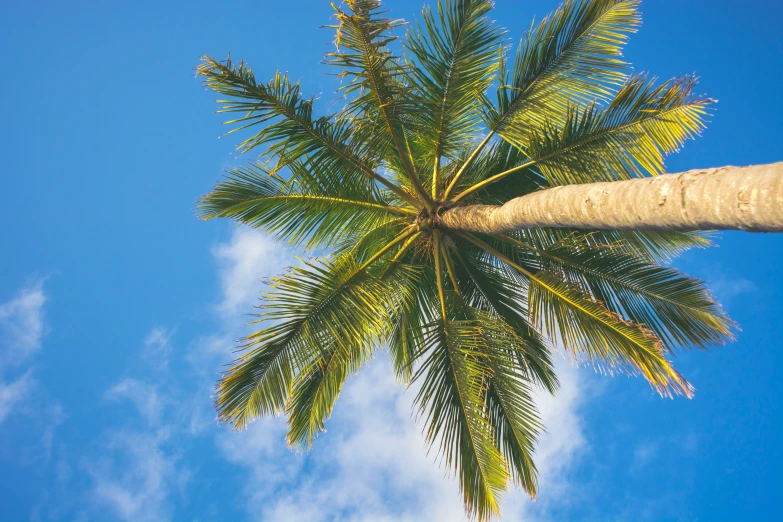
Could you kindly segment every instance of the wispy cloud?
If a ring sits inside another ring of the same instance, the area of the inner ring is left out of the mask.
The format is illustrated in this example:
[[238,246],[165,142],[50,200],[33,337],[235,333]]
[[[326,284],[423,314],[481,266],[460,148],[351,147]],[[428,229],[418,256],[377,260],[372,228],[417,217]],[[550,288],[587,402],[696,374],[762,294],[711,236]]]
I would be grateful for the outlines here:
[[[346,384],[333,417],[327,424],[327,432],[319,437],[308,455],[293,452],[284,445],[286,426],[282,419],[263,419],[255,423],[245,432],[222,432],[218,438],[218,446],[227,460],[246,470],[248,477],[243,495],[249,512],[255,519],[281,521],[403,521],[464,520],[464,514],[456,480],[448,475],[437,461],[434,451],[427,453],[422,434],[411,415],[414,390],[405,390],[394,382],[392,369],[384,357],[366,367]],[[557,397],[540,403],[548,429],[539,446],[537,463],[541,472],[541,498],[534,506],[520,490],[506,493],[503,514],[509,520],[545,516],[549,504],[570,493],[566,473],[585,444],[579,417],[580,389],[578,374],[568,367],[561,372],[564,392]]]
[[169,360],[171,355],[172,347],[171,339],[175,332],[174,329],[168,329],[160,327],[155,327],[149,333],[144,341],[141,353],[141,358],[147,362],[152,368],[164,371],[168,370]]
[[29,370],[20,377],[8,383],[0,382],[0,426],[16,405],[22,402],[31,392],[35,385],[31,375],[31,371]]
[[46,299],[43,289],[43,280],[38,280],[33,284],[23,289],[14,297],[8,301],[0,304],[0,369],[17,366],[25,361],[41,349],[42,339],[45,332],[43,309]]
[[293,261],[291,254],[281,245],[258,231],[241,226],[235,230],[229,242],[220,244],[214,248],[213,252],[219,267],[218,273],[221,284],[222,296],[218,309],[224,318],[234,321],[252,312],[253,306],[257,305],[264,279],[278,273]]
[[191,472],[182,465],[168,443],[172,434],[164,429],[153,432],[130,432],[120,431],[108,433],[103,448],[103,454],[95,460],[86,461],[82,464],[94,481],[90,501],[102,518],[135,521],[163,521],[171,518],[173,507],[170,497],[173,492],[182,490],[190,478]]
[[32,393],[36,385],[32,369],[27,364],[30,358],[41,349],[43,337],[45,333],[44,310],[46,299],[43,289],[43,280],[39,280],[22,289],[13,298],[0,304],[0,424]]
[[[233,344],[228,333],[237,329],[257,302],[263,278],[281,269],[287,260],[280,247],[258,232],[243,228],[235,230],[230,241],[213,248],[222,293],[215,309],[221,329],[189,341],[185,359],[190,362],[196,374],[189,385],[178,385],[161,372],[121,379],[105,392],[104,399],[111,402],[130,401],[146,425],[143,429],[115,428],[104,433],[100,451],[83,466],[93,480],[87,500],[97,513],[110,512],[110,518],[139,521],[148,520],[162,521],[171,519],[175,512],[174,493],[185,488],[192,473],[178,452],[183,442],[202,435],[214,426],[212,410],[209,404],[210,391],[220,363],[226,361]],[[138,356],[154,367],[165,371],[176,362],[170,358],[174,350],[173,329],[155,327],[146,335]],[[134,418],[128,418],[127,426],[133,424]]]
[[135,379],[127,378],[122,380],[113,386],[106,392],[104,396],[107,400],[114,401],[122,399],[127,399],[133,403],[142,417],[151,425],[157,425],[161,417],[163,406],[163,400],[153,385]]
[[[163,521],[172,519],[176,504],[172,497],[175,492],[183,492],[191,476],[191,471],[182,458],[182,443],[194,433],[190,428],[186,411],[190,409],[183,397],[186,393],[175,384],[168,373],[150,372],[142,376],[122,378],[104,393],[104,400],[113,403],[130,402],[139,416],[125,415],[120,425],[105,428],[94,442],[95,452],[83,459],[81,469],[90,477],[92,485],[86,494],[86,503],[94,514],[103,518],[133,521]],[[172,351],[172,330],[158,327],[151,330],[140,347],[139,357],[145,360],[156,352],[159,359]]]

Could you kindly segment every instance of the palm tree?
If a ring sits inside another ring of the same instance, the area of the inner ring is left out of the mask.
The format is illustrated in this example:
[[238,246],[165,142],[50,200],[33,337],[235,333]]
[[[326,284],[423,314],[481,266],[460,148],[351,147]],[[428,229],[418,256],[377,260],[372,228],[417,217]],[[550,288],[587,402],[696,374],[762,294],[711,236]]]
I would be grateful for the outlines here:
[[[278,72],[268,83],[258,83],[247,64],[204,58],[197,71],[208,87],[223,96],[220,112],[238,114],[227,124],[257,131],[240,144],[241,151],[260,150],[263,160],[233,169],[198,205],[202,218],[228,217],[302,249],[327,253],[272,279],[258,320],[262,329],[244,339],[241,355],[217,384],[216,407],[222,420],[240,429],[255,417],[285,413],[289,422],[288,443],[308,449],[330,415],[345,379],[385,347],[400,383],[417,383],[416,403],[427,442],[437,448],[445,464],[458,476],[467,512],[483,520],[498,512],[498,498],[510,480],[535,497],[538,483],[533,451],[542,426],[531,394],[534,388],[557,391],[552,346],[607,373],[641,374],[659,394],[692,396],[691,386],[668,361],[676,349],[706,348],[731,340],[733,324],[699,281],[661,263],[685,250],[710,245],[709,236],[682,228],[726,228],[698,218],[687,226],[624,222],[612,199],[599,214],[618,218],[594,224],[597,216],[568,214],[566,200],[539,204],[533,218],[516,208],[517,221],[499,218],[505,203],[604,184],[643,183],[663,194],[652,176],[663,173],[663,157],[701,131],[712,100],[694,94],[695,79],[685,76],[658,85],[642,76],[629,76],[619,51],[640,22],[637,0],[569,0],[523,37],[513,58],[509,58],[502,29],[490,21],[491,0],[444,0],[407,28],[399,57],[393,53],[402,21],[386,18],[378,0],[345,0],[347,8],[335,7],[336,51],[325,55],[343,81],[344,108],[334,115],[315,117],[313,104],[287,76]],[[781,209],[768,206],[781,193],[779,176],[747,205],[754,219],[737,222],[733,228],[773,228]]]

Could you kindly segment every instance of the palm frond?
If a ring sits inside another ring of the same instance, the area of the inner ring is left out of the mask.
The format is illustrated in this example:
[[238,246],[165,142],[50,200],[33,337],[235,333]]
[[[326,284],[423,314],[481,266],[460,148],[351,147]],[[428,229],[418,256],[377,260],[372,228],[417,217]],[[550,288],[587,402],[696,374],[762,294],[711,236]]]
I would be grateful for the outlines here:
[[631,253],[640,255],[653,262],[667,262],[694,248],[707,248],[715,245],[712,241],[714,233],[701,231],[685,232],[661,230],[613,231],[609,230],[589,231],[592,237],[600,238],[603,244],[612,244]]
[[704,127],[703,119],[712,100],[692,94],[696,81],[691,77],[681,77],[656,87],[643,76],[634,76],[623,86],[605,110],[600,110],[595,103],[583,108],[571,105],[567,109],[562,127],[548,120],[540,127],[534,127],[521,134],[507,134],[503,137],[526,152],[530,160],[505,171],[488,177],[464,190],[453,199],[457,201],[534,165],[539,170],[550,185],[612,181],[662,173],[664,156],[679,149],[686,139],[695,137]]
[[554,395],[560,386],[555,370],[551,351],[544,341],[528,321],[523,308],[526,298],[516,282],[503,277],[503,273],[480,256],[478,251],[471,253],[470,244],[463,241],[453,247],[459,283],[468,305],[485,313],[493,314],[502,322],[512,328],[516,342],[518,366],[527,381],[535,383]]
[[664,171],[663,159],[665,155],[679,150],[685,140],[697,136],[704,127],[704,118],[711,100],[692,93],[697,81],[692,77],[683,77],[655,86],[643,76],[635,76],[623,86],[605,110],[601,111],[594,104],[582,110],[572,106],[569,110],[564,124],[560,127],[548,123],[530,133],[528,141],[517,139],[552,185],[609,181],[660,174]]
[[537,328],[559,342],[577,359],[584,357],[599,370],[611,373],[619,370],[634,375],[641,374],[663,396],[678,394],[692,396],[692,387],[671,365],[665,357],[665,351],[660,340],[649,330],[640,325],[624,320],[618,315],[610,311],[601,303],[592,300],[577,288],[560,279],[554,274],[543,271],[534,274],[496,249],[472,235],[460,232],[462,236],[519,272],[527,284],[528,306],[531,321]]
[[[437,291],[434,284],[434,272],[431,267],[421,264],[421,275],[406,299],[401,301],[397,310],[393,311],[393,326],[387,341],[389,353],[396,377],[401,382],[408,385],[413,377],[414,367],[419,358],[423,356],[426,350],[424,331],[426,326],[432,324],[437,320],[438,315],[433,311],[437,309],[435,302],[437,298]],[[415,261],[415,255],[406,250],[397,254],[392,262],[416,266],[420,264]],[[414,249],[415,245],[409,244],[402,247]],[[402,259],[403,254],[409,259]]]
[[398,20],[384,18],[380,0],[345,0],[351,13],[344,12],[334,5],[338,25],[332,26],[336,31],[335,44],[338,50],[327,54],[328,64],[342,68],[341,77],[351,80],[340,89],[346,96],[355,95],[348,103],[348,112],[372,120],[376,146],[384,150],[388,148],[381,145],[385,141],[394,151],[394,159],[400,161],[405,175],[413,185],[419,197],[429,205],[429,196],[422,186],[414,166],[414,162],[404,125],[405,116],[410,106],[410,90],[406,80],[406,68],[401,59],[393,54],[387,45],[396,39],[392,32],[405,22]]
[[241,143],[239,149],[246,152],[262,145],[268,147],[263,154],[279,160],[279,168],[286,165],[286,159],[297,158],[322,168],[341,173],[346,180],[363,175],[379,183],[414,206],[421,205],[376,171],[380,161],[373,143],[355,139],[350,119],[323,117],[316,119],[313,114],[313,99],[306,99],[301,95],[299,83],[291,83],[287,76],[279,73],[267,84],[257,83],[251,69],[243,61],[235,65],[229,57],[224,63],[204,55],[197,71],[198,75],[204,77],[205,86],[230,99],[218,100],[221,105],[218,113],[240,113],[240,117],[224,122],[229,125],[237,125],[229,133],[263,125],[262,129]]
[[526,133],[531,125],[540,125],[563,114],[563,109],[569,104],[590,102],[596,99],[609,97],[624,79],[628,66],[620,59],[622,47],[629,36],[640,24],[637,0],[567,0],[561,7],[531,30],[521,41],[509,76],[503,78],[497,96],[497,106],[486,111],[485,121],[490,129],[496,129],[500,135],[513,142],[513,136]]
[[[711,240],[713,234],[706,232],[686,232],[662,230],[604,230],[553,228],[532,228],[515,231],[511,236],[542,249],[549,248],[563,241],[576,240],[582,241],[589,245],[598,247],[607,246],[631,255],[640,256],[649,262],[658,264],[670,261],[685,252],[694,248],[706,248],[714,246]],[[503,184],[502,180],[499,185]]]
[[532,389],[528,373],[524,367],[519,365],[518,354],[526,350],[529,344],[517,335],[514,328],[496,316],[478,311],[474,314],[480,318],[483,328],[483,335],[489,355],[488,361],[492,374],[486,387],[486,402],[489,419],[495,434],[495,443],[505,457],[513,481],[518,484],[534,499],[537,494],[538,472],[533,460],[534,453],[539,434],[543,428],[532,395]]
[[703,283],[685,275],[673,268],[655,264],[642,257],[611,246],[596,246],[577,238],[566,240],[543,250],[511,238],[504,239],[534,254],[533,266],[557,275],[560,279],[580,288],[594,299],[601,302],[610,310],[637,324],[643,324],[662,340],[669,351],[676,347],[705,347],[722,344],[732,338],[731,333],[734,324],[711,298]]
[[503,31],[487,17],[493,6],[491,0],[447,0],[438,3],[436,13],[426,5],[422,12],[422,22],[414,25],[407,33],[404,45],[416,63],[411,74],[416,86],[413,90],[413,99],[420,109],[414,112],[416,138],[426,152],[425,157],[434,165],[432,197],[437,197],[439,188],[439,171],[442,157],[455,159],[460,151],[472,138],[480,122],[476,95],[484,92],[491,82],[495,69],[496,56]]
[[328,259],[305,263],[304,267],[290,268],[288,274],[270,279],[272,290],[264,295],[264,312],[256,323],[273,323],[265,328],[247,337],[241,349],[245,353],[235,361],[218,384],[216,404],[221,420],[242,429],[255,417],[273,415],[283,410],[288,402],[294,377],[328,354],[324,347],[337,346],[347,350],[355,350],[367,346],[383,335],[389,324],[388,317],[378,311],[396,309],[402,288],[391,286],[367,273],[368,262],[359,267],[351,255],[342,255],[332,260]]
[[416,399],[416,404],[425,423],[425,437],[429,445],[436,445],[446,466],[455,471],[459,478],[466,509],[483,521],[498,512],[499,495],[504,490],[508,475],[503,456],[495,445],[495,434],[484,405],[485,385],[491,371],[487,361],[487,352],[481,327],[476,321],[445,321],[441,319],[423,328],[427,355],[414,376],[414,381],[421,379],[422,384]]
[[[499,86],[494,105],[487,95],[478,96],[482,109],[482,116],[489,133],[478,145],[445,190],[445,198],[450,197],[463,174],[483,148],[488,145],[495,133],[520,147],[518,136],[527,137],[533,127],[562,122],[570,105],[589,103],[597,99],[608,98],[626,77],[627,64],[620,60],[621,49],[628,36],[639,25],[638,0],[567,0],[561,7],[526,34],[520,43],[512,69],[508,71],[506,56],[501,52],[498,67]],[[465,196],[463,191],[455,200]]]
[[304,245],[307,249],[335,247],[338,242],[376,229],[395,217],[417,215],[410,207],[400,207],[388,204],[379,193],[361,180],[348,181],[337,186],[320,170],[312,170],[299,161],[288,164],[295,174],[287,181],[260,162],[231,169],[224,180],[214,187],[212,191],[201,198],[197,211],[203,219],[228,218],[261,230],[294,246]]

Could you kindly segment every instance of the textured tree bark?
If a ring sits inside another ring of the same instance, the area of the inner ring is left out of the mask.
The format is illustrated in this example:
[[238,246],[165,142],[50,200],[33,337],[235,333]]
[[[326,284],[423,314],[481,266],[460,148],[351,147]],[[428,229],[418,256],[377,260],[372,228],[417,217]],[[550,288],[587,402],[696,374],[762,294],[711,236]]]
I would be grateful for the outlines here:
[[446,228],[494,234],[532,227],[564,227],[602,229],[660,229],[685,231],[727,229],[775,232],[783,232],[783,162],[745,167],[726,167],[693,170],[681,173],[622,181],[563,186],[543,190],[510,200],[501,206],[475,205],[455,207],[444,211],[433,220],[436,225]]

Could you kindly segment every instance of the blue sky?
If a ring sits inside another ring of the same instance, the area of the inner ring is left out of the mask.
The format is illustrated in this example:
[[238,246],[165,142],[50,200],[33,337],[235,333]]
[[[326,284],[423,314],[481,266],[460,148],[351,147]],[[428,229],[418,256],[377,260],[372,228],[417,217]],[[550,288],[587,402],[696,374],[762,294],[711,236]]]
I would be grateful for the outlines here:
[[[382,521],[459,520],[462,514],[457,487],[427,455],[409,411],[412,395],[395,386],[382,356],[348,382],[333,418],[309,455],[291,453],[285,446],[283,419],[263,419],[241,434],[216,425],[210,405],[211,386],[254,305],[263,280],[293,262],[293,252],[255,232],[219,222],[201,223],[194,218],[194,203],[235,160],[233,138],[216,139],[222,132],[213,99],[192,75],[200,55],[245,57],[261,80],[280,67],[301,80],[304,90],[321,96],[320,109],[328,112],[336,85],[319,61],[331,39],[328,2],[319,0],[279,2],[55,2],[0,0],[0,48],[5,59],[4,81],[0,83],[0,251],[0,520],[333,520]],[[539,449],[542,484],[540,500],[532,504],[516,491],[505,496],[504,520],[640,521],[783,520],[778,471],[783,465],[783,379],[782,236],[725,233],[716,248],[689,253],[674,265],[706,280],[742,329],[735,343],[712,351],[680,354],[676,364],[698,389],[695,400],[663,400],[637,379],[603,377],[561,363],[563,392],[540,403],[548,429]],[[702,79],[701,90],[720,101],[706,133],[667,161],[668,170],[783,160],[781,84],[783,80],[783,5],[778,1],[647,0],[643,5],[644,24],[625,51],[635,68],[664,78],[695,71]],[[498,1],[495,17],[515,35],[556,7],[556,0]],[[422,0],[388,0],[395,14],[410,20],[421,10]]]

